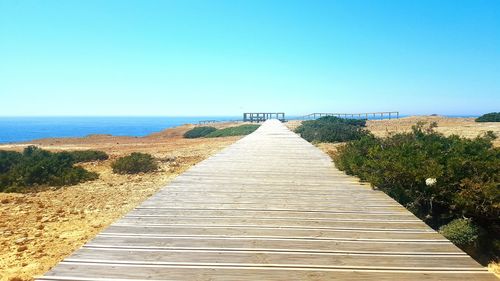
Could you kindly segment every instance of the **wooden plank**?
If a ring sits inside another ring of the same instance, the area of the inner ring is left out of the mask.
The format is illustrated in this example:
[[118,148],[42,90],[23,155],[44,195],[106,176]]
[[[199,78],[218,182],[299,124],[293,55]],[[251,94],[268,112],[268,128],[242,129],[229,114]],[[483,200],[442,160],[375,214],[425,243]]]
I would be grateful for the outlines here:
[[369,220],[363,221],[323,221],[288,219],[272,219],[240,218],[228,218],[214,217],[210,218],[162,217],[135,217],[127,216],[116,222],[119,224],[154,225],[252,225],[272,227],[299,227],[327,229],[349,228],[358,229],[399,229],[403,230],[407,229],[433,231],[427,225],[422,222],[405,222],[397,221],[392,223],[385,221],[374,222]]
[[365,253],[361,254],[349,253],[304,252],[282,251],[268,251],[262,250],[258,251],[213,249],[190,249],[184,250],[162,249],[146,249],[102,248],[91,247],[81,249],[65,260],[79,262],[86,262],[99,261],[113,263],[123,262],[128,263],[153,264],[188,264],[193,265],[212,264],[238,266],[264,266],[270,264],[283,267],[290,267],[294,266],[303,267],[342,268],[348,267],[364,269],[377,268],[394,268],[411,270],[417,268],[421,270],[479,270],[476,263],[468,256],[434,255],[400,255],[376,253]]
[[184,216],[182,219],[177,216],[169,214],[154,214],[149,213],[142,215],[138,215],[130,214],[125,216],[124,219],[143,219],[158,218],[163,219],[163,218],[172,220],[185,222],[187,220],[194,220],[207,219],[220,221],[224,219],[237,220],[239,222],[243,221],[247,222],[248,219],[255,220],[259,223],[269,222],[278,223],[281,221],[285,221],[289,224],[301,224],[310,222],[316,224],[333,222],[334,223],[343,222],[356,223],[365,222],[377,224],[405,223],[415,225],[424,225],[427,227],[424,223],[415,219],[399,219],[381,218],[379,219],[371,217],[367,218],[361,218],[357,215],[350,215],[354,218],[347,218],[343,216],[339,218],[311,218],[289,217],[281,217],[277,216],[271,217],[258,217],[240,216],[232,214],[225,216],[217,215],[219,216],[196,215]]
[[451,243],[447,241],[413,242],[367,241],[363,241],[341,240],[333,241],[313,239],[281,239],[261,238],[213,237],[169,237],[141,236],[111,235],[101,234],[85,245],[91,247],[154,248],[188,249],[263,249],[268,251],[285,249],[298,251],[317,252],[358,253],[379,253],[424,254],[457,255],[467,256],[466,254],[460,251]]
[[409,271],[397,270],[376,270],[342,269],[292,268],[245,267],[201,266],[178,266],[131,265],[88,263],[80,263],[62,262],[58,267],[39,280],[48,281],[54,280],[75,281],[94,281],[155,280],[183,280],[188,281],[197,280],[246,281],[265,280],[270,281],[287,280],[291,281],[326,280],[372,280],[385,281],[430,280],[451,281],[462,280],[475,281],[497,279],[487,272],[467,271],[425,271],[413,270]]
[[340,211],[336,212],[332,211],[325,212],[315,211],[281,211],[259,210],[237,209],[201,209],[197,208],[193,209],[183,208],[136,208],[128,214],[132,216],[167,216],[190,217],[229,217],[252,218],[270,218],[268,219],[292,218],[300,220],[337,220],[341,219],[348,220],[368,220],[372,221],[389,220],[404,220],[421,221],[412,214],[408,212],[368,212]]
[[126,280],[421,280],[496,280],[484,268],[385,194],[357,181],[334,168],[329,157],[287,129],[280,122],[268,121],[255,132],[192,168],[131,212],[108,227],[93,239],[38,280],[79,280],[83,281]]
[[147,235],[190,236],[224,236],[247,237],[278,237],[301,238],[311,238],[327,240],[343,239],[376,240],[405,241],[437,240],[442,241],[447,241],[442,236],[434,232],[410,231],[368,230],[336,229],[337,230],[305,228],[301,229],[273,227],[275,228],[252,226],[243,226],[239,227],[233,226],[219,226],[217,227],[205,225],[193,226],[155,226],[132,225],[113,224],[104,230],[103,233],[114,233]]

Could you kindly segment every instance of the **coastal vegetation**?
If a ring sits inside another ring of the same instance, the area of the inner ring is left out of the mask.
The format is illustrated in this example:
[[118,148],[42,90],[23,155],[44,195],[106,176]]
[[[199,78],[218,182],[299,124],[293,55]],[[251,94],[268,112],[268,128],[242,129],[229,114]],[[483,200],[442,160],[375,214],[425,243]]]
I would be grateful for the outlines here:
[[79,151],[74,151],[68,152],[71,156],[73,160],[75,163],[79,163],[97,161],[107,160],[109,157],[106,152],[95,150],[83,150]]
[[150,154],[144,153],[134,152],[127,156],[121,157],[114,161],[111,166],[114,173],[121,174],[134,174],[152,172],[158,170],[158,165],[155,160]]
[[371,134],[365,134],[341,147],[332,156],[337,167],[349,174],[357,176],[383,191],[399,202],[432,227],[440,230],[443,235],[475,257],[487,254],[495,256],[500,255],[500,149],[493,147],[492,142],[496,136],[491,132],[473,139],[467,139],[452,135],[447,137],[435,131],[436,124],[427,125],[419,123],[413,127],[411,132],[393,134],[383,138],[376,137]]
[[196,127],[184,133],[184,137],[187,138],[197,138],[204,137],[209,134],[217,130],[216,128],[208,126],[202,126],[200,127]]
[[360,119],[347,119],[331,116],[327,116],[314,120],[305,121],[294,131],[299,134],[305,139],[310,142],[339,142],[355,140],[367,135],[368,131],[364,128],[367,121]]
[[185,138],[196,138],[205,137],[210,138],[221,137],[236,136],[247,135],[255,131],[260,125],[250,124],[243,125],[225,128],[221,129],[217,129],[213,127],[197,127],[187,131],[184,135]]
[[440,227],[439,232],[446,237],[455,244],[464,247],[468,246],[473,245],[477,242],[480,235],[480,228],[476,225],[469,219],[460,218],[454,220],[447,224]]
[[474,121],[479,122],[500,122],[500,112],[491,112],[493,113],[488,113],[481,116],[475,119],[477,120]]
[[81,167],[73,165],[76,163],[98,160],[106,154],[96,151],[88,152],[50,152],[34,146],[28,146],[22,153],[11,151],[0,151],[0,192],[18,192],[41,186],[59,186],[72,185],[98,178],[97,173],[90,172]]
[[261,125],[251,124],[244,124],[246,125],[234,126],[236,127],[231,127],[220,129],[209,134],[205,137],[213,138],[214,137],[221,137],[236,136],[247,135],[253,132],[258,129]]

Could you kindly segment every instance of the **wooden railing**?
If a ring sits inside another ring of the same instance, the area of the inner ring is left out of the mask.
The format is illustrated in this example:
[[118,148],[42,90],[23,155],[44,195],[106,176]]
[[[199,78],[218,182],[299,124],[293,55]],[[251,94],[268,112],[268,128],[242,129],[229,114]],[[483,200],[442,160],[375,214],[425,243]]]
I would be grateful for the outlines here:
[[198,121],[198,125],[202,125],[214,123],[225,123],[229,122],[234,123],[242,122],[242,120],[240,119],[228,119],[222,120],[223,119],[219,120],[202,120]]
[[200,122],[199,120],[199,125],[207,124],[212,123],[220,122],[222,121],[214,120],[201,120]]
[[381,112],[359,113],[313,113],[306,115],[303,116],[298,119],[303,120],[313,120],[321,117],[328,116],[333,116],[341,118],[364,119],[386,119],[399,118],[399,112],[397,111],[394,111],[390,112]]

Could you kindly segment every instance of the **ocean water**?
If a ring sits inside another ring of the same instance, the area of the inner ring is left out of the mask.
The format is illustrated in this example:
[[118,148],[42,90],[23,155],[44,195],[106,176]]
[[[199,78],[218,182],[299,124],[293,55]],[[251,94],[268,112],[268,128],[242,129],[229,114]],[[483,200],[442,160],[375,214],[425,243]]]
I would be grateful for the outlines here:
[[210,117],[0,117],[0,143],[24,142],[42,138],[57,137],[81,137],[93,134],[109,134],[119,136],[143,136],[169,128],[189,123],[197,124],[201,120],[234,120],[241,119],[241,117],[229,116],[223,116],[215,117]]

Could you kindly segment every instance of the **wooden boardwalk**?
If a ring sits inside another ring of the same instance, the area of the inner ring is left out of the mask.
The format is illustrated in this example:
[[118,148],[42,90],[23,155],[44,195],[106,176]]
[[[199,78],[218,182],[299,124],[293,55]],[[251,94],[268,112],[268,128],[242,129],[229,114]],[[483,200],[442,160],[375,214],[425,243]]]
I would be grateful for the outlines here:
[[356,280],[498,280],[493,275],[382,192],[376,191],[335,169],[328,156],[289,130],[278,121],[268,120],[255,132],[210,158],[193,167],[124,217],[113,224],[38,280],[97,280]]

